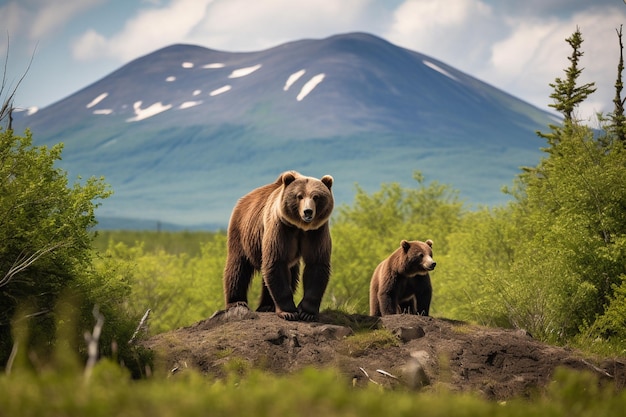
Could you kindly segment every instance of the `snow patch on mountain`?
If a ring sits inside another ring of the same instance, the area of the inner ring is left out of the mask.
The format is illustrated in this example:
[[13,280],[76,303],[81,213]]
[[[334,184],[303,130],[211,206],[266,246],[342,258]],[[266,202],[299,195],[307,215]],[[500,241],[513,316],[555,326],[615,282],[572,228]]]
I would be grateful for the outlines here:
[[180,65],[184,68],[189,69],[194,67],[194,63],[190,62],[184,62]]
[[194,107],[203,103],[203,101],[199,100],[197,101],[187,101],[182,103],[179,107],[179,109],[186,109],[192,107]]
[[302,88],[297,97],[296,96],[297,101],[301,101],[318,85],[323,81],[325,77],[325,73],[321,73],[312,77]]
[[126,122],[133,122],[143,120],[165,111],[169,110],[173,106],[170,104],[164,106],[161,102],[157,102],[148,107],[144,109],[141,109],[142,101],[138,101],[133,104],[135,116],[127,119]]
[[202,66],[202,68],[207,69],[217,69],[225,67],[225,64],[221,63],[210,63],[212,64],[207,64]]
[[111,109],[97,109],[93,111],[93,114],[98,115],[109,115],[113,113],[113,110]]
[[454,76],[444,69],[429,61],[425,60],[421,61],[427,66],[432,69],[448,77],[449,78],[458,82],[460,80]]
[[176,77],[174,76],[169,76],[164,80],[167,82],[174,82],[176,79]]
[[211,96],[215,96],[224,93],[232,89],[231,85],[226,85],[210,92],[209,95]]
[[238,78],[246,76],[256,71],[262,67],[261,63],[257,65],[234,70],[231,73],[228,77],[229,78]]
[[108,93],[106,92],[101,94],[95,98],[89,103],[86,106],[86,108],[92,108],[103,100],[108,96]]
[[291,86],[300,78],[304,75],[306,71],[302,69],[290,75],[287,80],[283,88],[284,91],[288,91]]
[[197,89],[193,91],[192,95],[195,96],[200,95],[202,91],[199,89]]

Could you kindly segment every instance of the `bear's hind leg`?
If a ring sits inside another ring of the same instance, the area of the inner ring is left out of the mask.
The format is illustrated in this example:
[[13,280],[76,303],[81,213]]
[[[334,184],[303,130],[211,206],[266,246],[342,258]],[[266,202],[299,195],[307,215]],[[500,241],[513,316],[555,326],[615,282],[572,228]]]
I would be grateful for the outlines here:
[[432,286],[430,277],[426,276],[420,286],[419,290],[415,292],[416,306],[417,310],[415,314],[425,316],[429,316],[429,311],[432,298]]
[[243,306],[248,307],[248,301],[247,294],[252,277],[254,272],[254,268],[250,262],[245,258],[232,259],[229,255],[226,264],[223,280],[226,309],[238,306]]
[[259,312],[275,312],[275,304],[273,299],[267,287],[263,281],[262,286],[262,291],[260,300],[259,305],[256,311]]

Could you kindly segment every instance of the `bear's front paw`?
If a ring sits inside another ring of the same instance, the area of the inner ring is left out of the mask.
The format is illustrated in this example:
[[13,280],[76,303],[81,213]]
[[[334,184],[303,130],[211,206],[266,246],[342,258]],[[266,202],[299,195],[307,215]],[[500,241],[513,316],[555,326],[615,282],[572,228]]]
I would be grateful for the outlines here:
[[314,313],[308,312],[301,308],[299,308],[298,311],[299,320],[301,321],[314,322],[318,320],[318,313]]
[[296,312],[290,312],[280,311],[282,312],[277,312],[277,315],[281,318],[288,321],[298,321],[299,319],[299,314]]
[[243,301],[238,301],[236,302],[228,303],[226,306],[226,310],[227,310],[238,307],[243,307],[247,309],[249,309],[247,302]]

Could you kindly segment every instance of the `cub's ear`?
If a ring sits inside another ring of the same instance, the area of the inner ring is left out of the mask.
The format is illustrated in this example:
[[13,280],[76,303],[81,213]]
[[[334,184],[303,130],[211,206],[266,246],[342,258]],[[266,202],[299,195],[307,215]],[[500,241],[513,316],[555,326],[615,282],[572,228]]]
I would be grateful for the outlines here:
[[408,251],[410,248],[410,243],[406,240],[402,240],[401,243],[401,247],[403,248],[404,252],[408,252]]
[[333,184],[333,177],[329,175],[326,175],[321,178],[321,182],[325,184],[329,190],[330,190]]
[[282,174],[280,178],[280,183],[281,181],[284,186],[287,186],[293,182],[296,178],[298,174],[297,172],[293,171],[287,171]]
[[428,246],[432,247],[433,243],[433,241],[429,239],[425,242]]

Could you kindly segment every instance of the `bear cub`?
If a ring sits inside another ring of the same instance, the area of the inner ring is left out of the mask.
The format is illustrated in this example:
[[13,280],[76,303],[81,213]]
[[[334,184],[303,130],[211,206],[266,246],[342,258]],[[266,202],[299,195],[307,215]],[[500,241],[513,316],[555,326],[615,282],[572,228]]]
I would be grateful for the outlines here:
[[432,247],[433,243],[430,239],[423,242],[402,240],[399,248],[395,250],[392,254],[378,265],[373,274],[370,285],[370,316],[377,316],[404,313],[428,316],[432,295],[432,287],[429,272],[435,269],[436,263],[433,259]]
[[[319,179],[302,175],[295,171],[287,171],[280,175],[275,182],[255,189],[240,199],[235,206],[228,226],[227,241],[228,251],[223,280],[226,308],[242,305],[248,306],[247,294],[254,271],[260,271],[263,279],[261,298],[257,311],[274,312],[282,319],[312,321],[317,318],[322,298],[327,286],[331,270],[331,239],[328,222],[334,206],[334,200],[332,192],[333,179],[329,174]],[[294,302],[294,294],[300,279],[301,260],[304,264],[302,276],[303,286],[303,297],[297,308]]]

